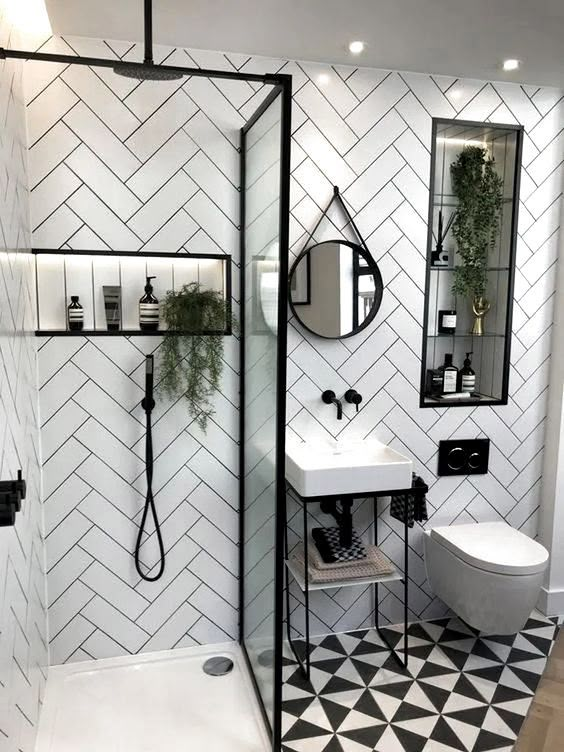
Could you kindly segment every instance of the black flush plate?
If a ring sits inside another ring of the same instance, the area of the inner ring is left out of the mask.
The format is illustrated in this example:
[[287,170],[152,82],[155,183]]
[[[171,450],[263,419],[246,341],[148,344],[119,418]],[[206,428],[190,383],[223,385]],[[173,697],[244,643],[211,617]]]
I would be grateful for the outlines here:
[[490,440],[486,438],[459,440],[444,440],[439,442],[438,476],[457,475],[484,474],[488,472]]

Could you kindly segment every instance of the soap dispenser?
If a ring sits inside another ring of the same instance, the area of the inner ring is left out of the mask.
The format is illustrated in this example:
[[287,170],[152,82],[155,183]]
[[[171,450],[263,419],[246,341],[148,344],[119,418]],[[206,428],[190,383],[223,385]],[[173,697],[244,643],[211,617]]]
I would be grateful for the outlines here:
[[153,287],[150,281],[156,277],[147,275],[145,289],[145,295],[139,300],[139,326],[142,331],[156,331],[159,327],[159,301],[153,294]]

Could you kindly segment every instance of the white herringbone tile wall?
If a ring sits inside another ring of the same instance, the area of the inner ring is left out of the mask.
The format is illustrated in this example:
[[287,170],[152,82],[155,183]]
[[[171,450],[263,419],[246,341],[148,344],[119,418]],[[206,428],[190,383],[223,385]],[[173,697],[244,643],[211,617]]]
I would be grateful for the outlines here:
[[[0,528],[0,749],[4,752],[33,752],[48,662],[43,531],[41,503],[37,384],[37,359],[33,309],[35,297],[33,267],[30,249],[29,200],[25,111],[21,63],[0,61],[0,117],[2,124],[0,141],[0,479],[13,479],[21,467],[27,482],[27,496],[14,528]],[[0,21],[0,45],[7,46],[12,39],[10,27],[2,17]]]
[[[336,184],[340,186],[380,267],[386,287],[382,307],[373,324],[356,338],[331,342],[310,337],[292,320],[289,325],[288,429],[299,437],[376,435],[414,456],[417,469],[430,483],[430,524],[503,518],[534,536],[539,503],[546,394],[562,182],[564,104],[560,92],[549,89],[402,73],[269,60],[209,52],[160,49],[160,58],[204,67],[291,73],[294,81],[291,243],[297,254]],[[227,342],[225,383],[218,401],[218,417],[205,440],[188,420],[183,406],[160,405],[155,439],[160,451],[157,488],[170,557],[165,584],[148,587],[134,578],[131,554],[143,491],[140,401],[143,351],[152,343],[139,339],[45,340],[40,355],[49,598],[53,662],[189,644],[235,636],[237,557],[236,425],[238,368],[234,337]],[[34,245],[46,247],[213,251],[237,255],[237,130],[263,97],[248,83],[197,80],[140,85],[105,71],[33,64],[28,79]],[[510,404],[501,408],[418,409],[418,397],[432,116],[524,124],[526,131],[522,178]],[[491,472],[474,480],[435,478],[437,441],[451,437],[488,436],[492,441]],[[370,591],[346,590],[314,595],[315,631],[355,628],[369,622],[372,608]],[[410,553],[411,615],[424,618],[443,611],[426,584],[420,531],[413,532]],[[81,39],[51,39],[43,49],[141,59],[139,46]],[[342,422],[318,399],[322,388],[343,392],[352,385],[365,396],[358,416],[348,409]],[[383,507],[380,520],[382,545],[393,559],[400,556],[398,530]],[[383,599],[382,611],[396,621],[398,603],[394,590]],[[318,239],[336,234],[342,220],[334,215],[335,226],[321,225]],[[363,517],[365,504],[356,521],[360,527],[370,525]]]

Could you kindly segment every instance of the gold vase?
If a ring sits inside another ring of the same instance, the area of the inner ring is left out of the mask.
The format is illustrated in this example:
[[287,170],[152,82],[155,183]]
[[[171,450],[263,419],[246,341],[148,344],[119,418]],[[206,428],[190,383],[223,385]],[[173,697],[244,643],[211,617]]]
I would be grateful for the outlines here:
[[474,298],[472,304],[472,308],[475,315],[474,323],[472,329],[471,334],[475,336],[481,336],[484,334],[483,319],[490,309],[491,305],[487,299],[481,296],[479,296]]

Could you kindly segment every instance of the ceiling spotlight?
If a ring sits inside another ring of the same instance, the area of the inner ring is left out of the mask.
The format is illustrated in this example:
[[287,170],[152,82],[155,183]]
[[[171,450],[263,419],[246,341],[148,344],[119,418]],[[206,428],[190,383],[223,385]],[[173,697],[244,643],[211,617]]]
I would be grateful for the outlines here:
[[360,41],[354,41],[349,44],[349,51],[353,54],[358,54],[362,53],[365,47],[365,46],[364,42]]
[[507,59],[503,61],[503,71],[514,71],[520,68],[521,61],[517,59]]

